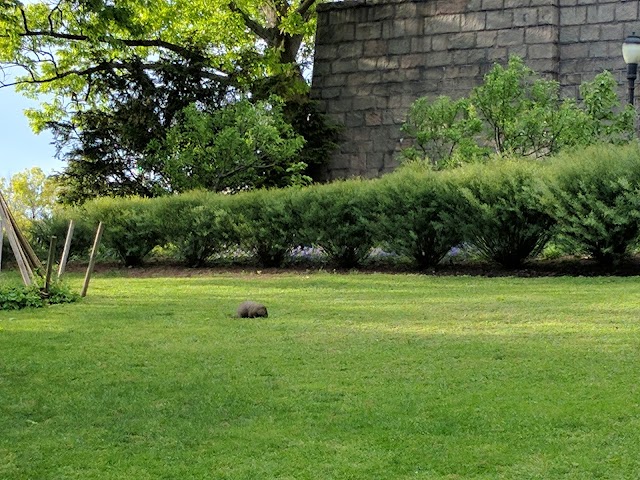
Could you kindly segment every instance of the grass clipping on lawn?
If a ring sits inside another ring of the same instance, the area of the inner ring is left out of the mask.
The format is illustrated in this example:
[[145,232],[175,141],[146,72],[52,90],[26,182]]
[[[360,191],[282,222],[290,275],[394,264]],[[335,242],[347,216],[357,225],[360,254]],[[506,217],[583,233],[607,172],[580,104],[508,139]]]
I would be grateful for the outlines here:
[[[640,284],[636,278],[533,278],[426,277],[415,275],[336,275],[324,274],[224,275],[183,278],[96,277],[91,297],[78,304],[0,313],[0,478],[154,479],[159,478],[272,479],[491,479],[640,478],[640,411],[638,386]],[[233,319],[236,304],[249,296],[269,305],[269,318]]]

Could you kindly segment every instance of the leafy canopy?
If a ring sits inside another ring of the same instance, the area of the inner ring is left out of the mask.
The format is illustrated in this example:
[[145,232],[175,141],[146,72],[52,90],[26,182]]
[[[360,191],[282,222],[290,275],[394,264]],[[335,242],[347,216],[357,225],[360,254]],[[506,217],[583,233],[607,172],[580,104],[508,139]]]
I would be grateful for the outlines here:
[[[246,97],[258,102],[276,94],[285,100],[282,114],[309,143],[309,150],[299,152],[305,164],[315,167],[333,144],[330,137],[336,130],[313,129],[323,120],[307,99],[308,86],[302,76],[310,54],[310,41],[315,30],[315,6],[321,0],[144,0],[76,0],[40,1],[24,4],[16,0],[0,0],[0,87],[15,86],[26,95],[44,100],[39,109],[28,111],[34,130],[51,129],[56,145],[68,164],[60,179],[64,187],[61,198],[68,203],[81,202],[95,195],[154,195],[183,188],[168,184],[175,176],[176,132],[185,130],[178,123],[193,120],[196,108],[202,114],[212,114]],[[226,111],[242,115],[246,103]],[[292,161],[283,171],[299,169],[301,165]],[[207,159],[208,165],[198,165],[202,169],[216,164],[215,159]],[[171,154],[165,160],[156,154],[161,150]],[[277,169],[269,174],[273,177],[283,173]],[[285,152],[281,160],[292,159]],[[258,177],[248,183],[262,183]],[[246,164],[250,159],[242,158],[239,163]],[[327,139],[317,138],[327,132]]]

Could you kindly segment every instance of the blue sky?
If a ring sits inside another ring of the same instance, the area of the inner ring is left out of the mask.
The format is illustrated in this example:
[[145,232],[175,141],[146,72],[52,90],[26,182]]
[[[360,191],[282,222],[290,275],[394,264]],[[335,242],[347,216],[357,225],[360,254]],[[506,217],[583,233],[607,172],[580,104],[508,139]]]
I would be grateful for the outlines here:
[[25,109],[37,106],[37,102],[32,101],[15,92],[11,87],[0,88],[0,177],[7,178],[13,174],[35,166],[41,167],[46,174],[55,171],[59,171],[63,168],[64,163],[55,159],[55,148],[50,144],[51,136],[48,132],[44,132],[39,135],[33,133],[23,112]]

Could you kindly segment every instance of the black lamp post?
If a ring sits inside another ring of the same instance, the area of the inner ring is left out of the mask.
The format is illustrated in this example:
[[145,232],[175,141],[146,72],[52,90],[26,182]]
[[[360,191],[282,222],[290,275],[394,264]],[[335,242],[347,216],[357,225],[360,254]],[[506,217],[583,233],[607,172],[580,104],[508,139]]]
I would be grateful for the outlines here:
[[635,35],[634,31],[631,36],[630,34],[624,41],[622,47],[623,58],[628,67],[627,73],[629,97],[629,104],[634,105],[634,96],[635,82],[637,77],[638,65],[640,62],[640,37]]

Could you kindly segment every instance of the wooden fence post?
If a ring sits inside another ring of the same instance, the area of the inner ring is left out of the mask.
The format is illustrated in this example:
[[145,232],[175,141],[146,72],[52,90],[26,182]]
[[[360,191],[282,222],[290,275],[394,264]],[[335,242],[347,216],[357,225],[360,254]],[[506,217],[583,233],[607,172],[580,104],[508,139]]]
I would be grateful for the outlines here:
[[100,241],[103,232],[104,226],[102,222],[100,222],[97,230],[87,270],[81,294],[81,297],[85,297],[87,292],[90,280],[93,270],[95,263],[95,259]]
[[71,240],[73,235],[75,225],[73,220],[70,221],[61,258],[57,275],[57,277],[59,280],[64,273],[68,259],[71,244]]
[[51,276],[54,258],[57,238],[56,236],[50,236],[50,243],[47,263],[46,268],[46,273],[45,280],[44,291],[47,295],[49,293]]
[[2,269],[2,253],[4,241],[4,234],[3,221],[0,215],[0,272]]
[[33,282],[33,272],[29,265],[29,263],[25,253],[19,241],[10,216],[10,213],[3,197],[0,194],[0,217],[6,230],[8,239],[10,244],[20,271],[25,286],[30,286]]

